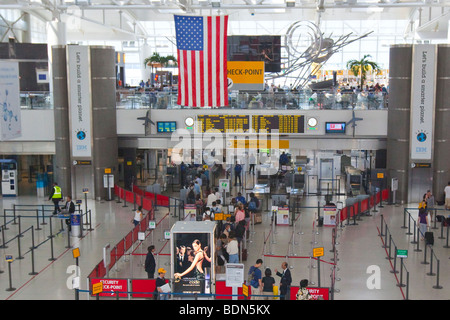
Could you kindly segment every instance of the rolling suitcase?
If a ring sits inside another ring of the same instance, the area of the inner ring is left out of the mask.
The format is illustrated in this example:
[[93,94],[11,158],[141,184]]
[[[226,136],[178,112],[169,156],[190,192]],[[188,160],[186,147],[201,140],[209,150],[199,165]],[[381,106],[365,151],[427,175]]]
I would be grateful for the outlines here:
[[425,241],[428,246],[428,244],[430,245],[434,245],[434,233],[432,232],[425,232]]

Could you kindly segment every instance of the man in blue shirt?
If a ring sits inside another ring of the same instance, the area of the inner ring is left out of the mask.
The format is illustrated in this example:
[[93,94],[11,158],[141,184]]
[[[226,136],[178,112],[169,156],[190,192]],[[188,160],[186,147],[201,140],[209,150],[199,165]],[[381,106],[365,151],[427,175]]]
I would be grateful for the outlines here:
[[239,180],[239,185],[242,185],[241,180],[241,176],[242,166],[238,163],[237,162],[234,168],[235,180],[235,187],[237,184],[237,180]]
[[236,198],[237,203],[238,202],[240,202],[245,205],[244,206],[246,205],[246,200],[244,196],[242,196],[242,195],[239,191],[238,194]]
[[260,269],[259,269],[263,263],[262,259],[257,259],[255,265],[251,266],[248,273],[249,279],[249,283],[251,287],[252,300],[257,300],[261,299],[262,289],[262,273]]

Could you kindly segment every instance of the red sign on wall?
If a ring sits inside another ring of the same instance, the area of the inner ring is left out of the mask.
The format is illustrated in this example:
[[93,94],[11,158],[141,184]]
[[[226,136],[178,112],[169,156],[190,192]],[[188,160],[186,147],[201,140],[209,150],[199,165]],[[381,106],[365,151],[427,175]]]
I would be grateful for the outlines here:
[[99,296],[104,297],[109,297],[116,296],[118,291],[119,293],[119,297],[125,297],[125,299],[128,295],[128,280],[126,279],[92,279],[91,282],[92,285],[98,283],[98,282],[102,282],[103,286],[103,292],[99,294]]

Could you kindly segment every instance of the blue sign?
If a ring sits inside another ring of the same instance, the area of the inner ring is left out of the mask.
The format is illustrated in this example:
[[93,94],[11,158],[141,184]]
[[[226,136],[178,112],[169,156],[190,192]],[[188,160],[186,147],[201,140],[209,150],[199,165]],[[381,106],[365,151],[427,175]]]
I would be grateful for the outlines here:
[[70,220],[71,218],[71,225],[74,226],[79,226],[80,224],[80,217],[82,217],[78,214],[72,214]]

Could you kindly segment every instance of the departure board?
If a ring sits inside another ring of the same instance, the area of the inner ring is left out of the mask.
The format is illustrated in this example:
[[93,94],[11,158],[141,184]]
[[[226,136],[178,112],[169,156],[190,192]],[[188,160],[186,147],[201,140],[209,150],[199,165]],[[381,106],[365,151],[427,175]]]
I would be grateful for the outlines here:
[[221,132],[249,132],[250,122],[248,115],[198,115],[197,119],[201,126],[201,132],[206,132],[213,129],[219,130]]
[[279,133],[304,133],[304,115],[252,115],[252,128],[254,133],[264,132],[263,130],[267,130],[265,132],[270,133],[274,130],[278,130]]

